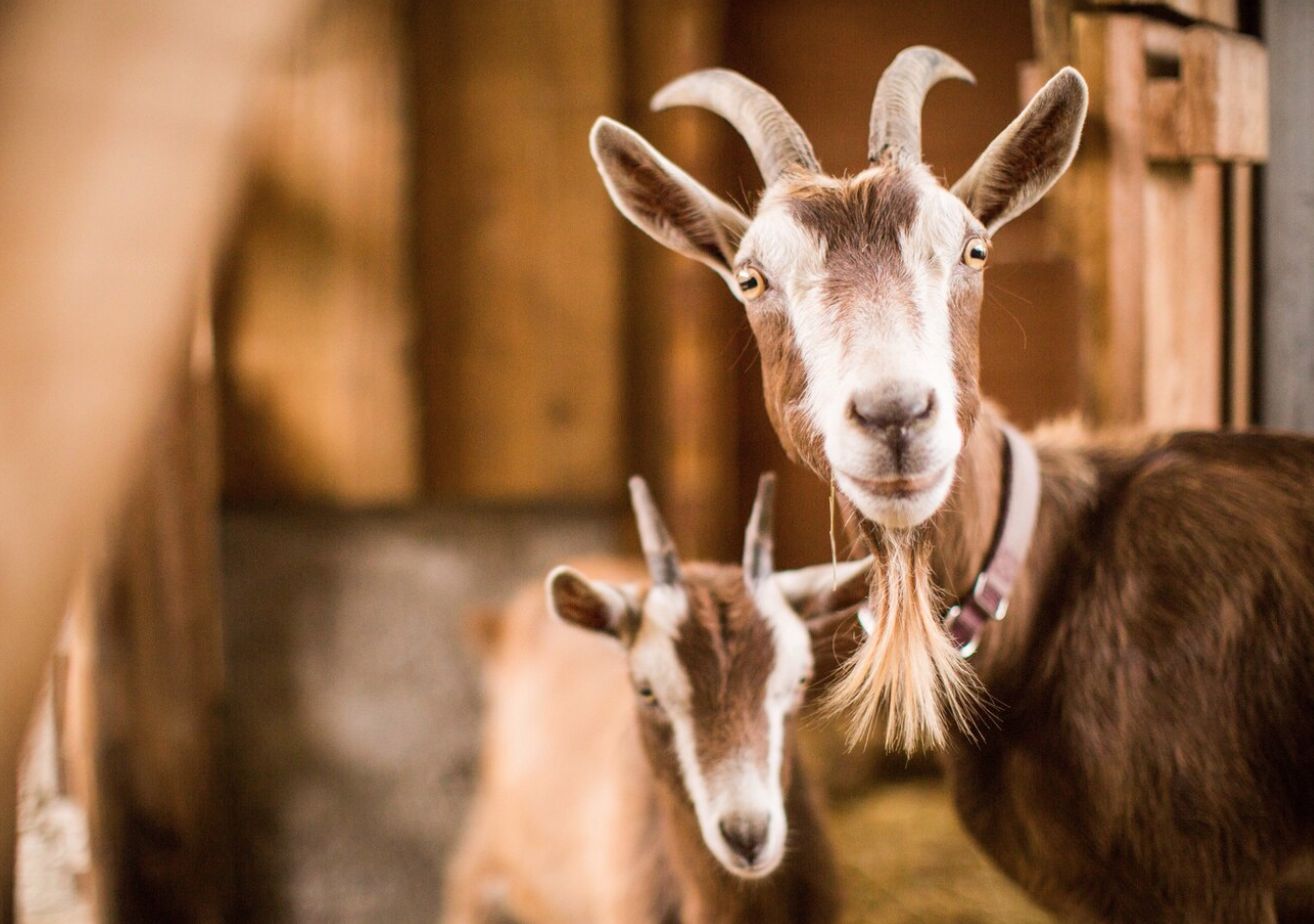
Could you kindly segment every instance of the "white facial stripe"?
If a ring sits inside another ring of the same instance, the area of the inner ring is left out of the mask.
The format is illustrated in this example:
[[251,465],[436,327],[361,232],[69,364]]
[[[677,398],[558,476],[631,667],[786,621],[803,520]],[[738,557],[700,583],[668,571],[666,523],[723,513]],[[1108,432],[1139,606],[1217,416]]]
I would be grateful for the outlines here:
[[[805,627],[772,580],[761,584],[756,601],[769,628],[775,656],[762,701],[768,741],[764,760],[759,752],[733,754],[709,767],[699,761],[695,728],[690,706],[691,684],[674,648],[679,627],[689,616],[687,596],[679,588],[655,588],[644,602],[644,619],[629,652],[633,675],[650,684],[670,723],[672,740],[682,782],[695,811],[704,841],[725,868],[747,877],[768,875],[784,854],[787,827],[781,778],[787,717],[797,702],[800,679],[810,673],[812,662],[810,637]],[[748,869],[725,841],[720,829],[723,820],[745,816],[768,818],[766,840],[753,867]]]
[[[782,294],[806,376],[805,409],[822,442],[838,485],[867,517],[894,527],[910,526],[928,517],[943,501],[953,481],[953,466],[963,442],[957,419],[957,395],[949,302],[964,233],[971,218],[962,203],[942,188],[923,166],[907,174],[918,190],[918,212],[899,239],[897,277],[910,281],[896,292],[856,296],[854,305],[829,305],[823,296],[828,270],[823,242],[793,218],[784,190],[766,197],[740,248],[741,259],[751,254]],[[934,395],[935,415],[898,471],[886,444],[853,422],[850,409],[858,395],[877,393],[890,386]],[[921,479],[929,486],[905,497],[879,496],[862,484],[897,476]],[[877,167],[846,181],[823,179],[818,185],[869,182]]]

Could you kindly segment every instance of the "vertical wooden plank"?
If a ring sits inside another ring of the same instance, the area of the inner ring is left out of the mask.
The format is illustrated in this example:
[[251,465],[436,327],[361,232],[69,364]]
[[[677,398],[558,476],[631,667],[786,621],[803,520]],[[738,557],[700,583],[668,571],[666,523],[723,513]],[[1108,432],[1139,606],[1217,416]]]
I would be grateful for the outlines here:
[[1314,431],[1314,283],[1314,169],[1314,133],[1307,130],[1314,91],[1314,5],[1303,0],[1269,0],[1264,5],[1264,33],[1268,45],[1272,94],[1271,124],[1279,129],[1272,135],[1270,160],[1263,173],[1263,278],[1259,352],[1261,381],[1259,419],[1266,426]]
[[109,554],[93,631],[94,773],[97,808],[96,864],[102,873],[108,921],[217,922],[225,919],[231,870],[223,817],[222,728],[223,651],[217,592],[217,519],[218,499],[211,343],[208,313],[199,318],[190,368],[180,377],[152,436],[139,482],[131,494]]
[[618,99],[617,12],[614,0],[552,0],[534,4],[495,0],[481,3],[416,3],[418,269],[425,328],[426,463],[432,488],[447,496],[505,501],[618,499],[622,494],[620,428],[621,311],[618,221],[589,157],[586,135],[599,112],[616,112]]
[[227,263],[219,336],[224,389],[223,414],[226,494],[233,499],[315,499],[346,503],[402,502],[415,496],[419,486],[419,440],[413,360],[415,322],[409,273],[408,158],[399,0],[360,0],[330,3],[300,37],[267,90],[264,118],[253,134],[256,145],[245,207]]
[[1142,378],[1144,422],[1153,429],[1196,427],[1211,428],[1221,425],[1223,382],[1223,334],[1222,169],[1218,164],[1201,162],[1193,165],[1155,165],[1146,176],[1144,216],[1146,241],[1151,242],[1144,266],[1144,355],[1147,359]]
[[1254,344],[1254,168],[1248,165],[1235,165],[1228,168],[1230,174],[1228,212],[1228,257],[1230,264],[1228,276],[1229,372],[1229,387],[1227,422],[1234,428],[1247,428],[1254,420],[1252,401],[1254,386],[1253,352]]
[[1144,415],[1143,383],[1146,358],[1144,343],[1145,301],[1144,279],[1148,239],[1145,230],[1145,191],[1147,167],[1144,155],[1143,97],[1146,78],[1143,21],[1136,16],[1077,14],[1072,16],[1072,63],[1086,76],[1092,96],[1081,150],[1066,179],[1055,188],[1052,214],[1061,227],[1060,239],[1068,241],[1079,276],[1085,320],[1083,359],[1087,364],[1086,414],[1094,421],[1107,423],[1139,421]]
[[[739,554],[737,504],[740,475],[736,463],[737,428],[735,342],[741,311],[718,277],[699,264],[668,252],[626,223],[624,234],[627,274],[626,296],[632,390],[627,412],[635,451],[630,467],[653,478],[667,519],[686,556],[725,558]],[[688,107],[652,114],[647,102],[662,85],[688,71],[720,63],[724,4],[718,0],[632,0],[624,5],[625,93],[623,117],[680,166],[714,190],[723,189],[726,145],[735,137],[714,116]]]

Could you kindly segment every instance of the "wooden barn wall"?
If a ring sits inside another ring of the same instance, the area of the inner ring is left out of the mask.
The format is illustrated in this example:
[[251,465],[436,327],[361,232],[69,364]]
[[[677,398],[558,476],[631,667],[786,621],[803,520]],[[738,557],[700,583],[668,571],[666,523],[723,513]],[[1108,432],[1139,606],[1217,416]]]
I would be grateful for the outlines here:
[[587,131],[599,112],[616,112],[620,96],[620,11],[614,0],[491,0],[480,3],[416,3],[412,12],[414,69],[415,252],[423,366],[424,464],[428,488],[438,497],[486,501],[604,501],[622,496],[620,221],[610,206],[587,151]]

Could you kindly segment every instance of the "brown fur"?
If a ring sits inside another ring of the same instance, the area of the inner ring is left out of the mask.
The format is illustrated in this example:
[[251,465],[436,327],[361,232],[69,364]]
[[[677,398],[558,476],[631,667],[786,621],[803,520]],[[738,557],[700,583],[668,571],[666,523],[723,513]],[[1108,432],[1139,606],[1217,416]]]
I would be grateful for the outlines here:
[[[500,913],[520,922],[636,922],[828,922],[838,914],[838,891],[834,862],[807,779],[802,774],[790,722],[783,770],[790,848],[778,869],[763,880],[743,880],[727,872],[708,851],[683,785],[666,724],[636,703],[624,656],[614,639],[563,625],[548,615],[541,584],[526,588],[507,609],[498,644],[485,661],[486,716],[477,794],[464,837],[449,870],[445,919],[453,924],[499,920]],[[749,601],[740,569],[694,563],[684,566],[684,581],[692,609],[676,644],[694,687],[697,747],[710,753],[733,744],[751,723],[737,724],[732,717],[760,703],[761,681],[770,670],[773,648],[764,623]],[[591,579],[645,584],[640,564],[597,558],[578,565]]]
[[[1001,867],[1067,920],[1274,921],[1274,891],[1284,863],[1311,840],[1314,804],[1305,784],[1314,768],[1314,505],[1314,441],[1277,435],[1199,433],[1107,442],[1041,433],[1035,437],[1043,461],[1044,487],[1038,535],[1006,620],[988,627],[975,664],[996,708],[999,721],[978,744],[962,738],[947,756],[963,822]],[[943,554],[937,579],[973,572],[986,550],[979,524],[951,503],[930,527]],[[997,473],[977,471],[967,454],[959,493],[979,492],[987,506]],[[987,414],[973,440],[995,442],[994,420]]]

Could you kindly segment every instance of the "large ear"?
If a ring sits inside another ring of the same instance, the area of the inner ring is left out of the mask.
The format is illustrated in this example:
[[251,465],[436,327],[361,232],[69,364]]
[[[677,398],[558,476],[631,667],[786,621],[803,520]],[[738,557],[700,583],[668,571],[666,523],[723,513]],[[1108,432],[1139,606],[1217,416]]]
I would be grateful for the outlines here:
[[720,199],[668,160],[632,129],[603,116],[596,121],[590,135],[590,148],[610,196],[620,211],[635,225],[668,248],[706,264],[719,273],[737,296],[739,291],[731,271],[737,243],[751,221],[742,212]]
[[549,573],[546,584],[548,606],[553,615],[564,622],[592,631],[605,633],[620,638],[629,633],[637,617],[633,602],[622,588],[603,582],[590,580],[573,568],[560,565]]
[[963,201],[991,234],[1035,204],[1066,170],[1076,152],[1086,114],[1088,95],[1085,81],[1075,69],[1065,66],[1035,95],[1026,108],[987,148],[963,177],[953,185],[951,192]]

